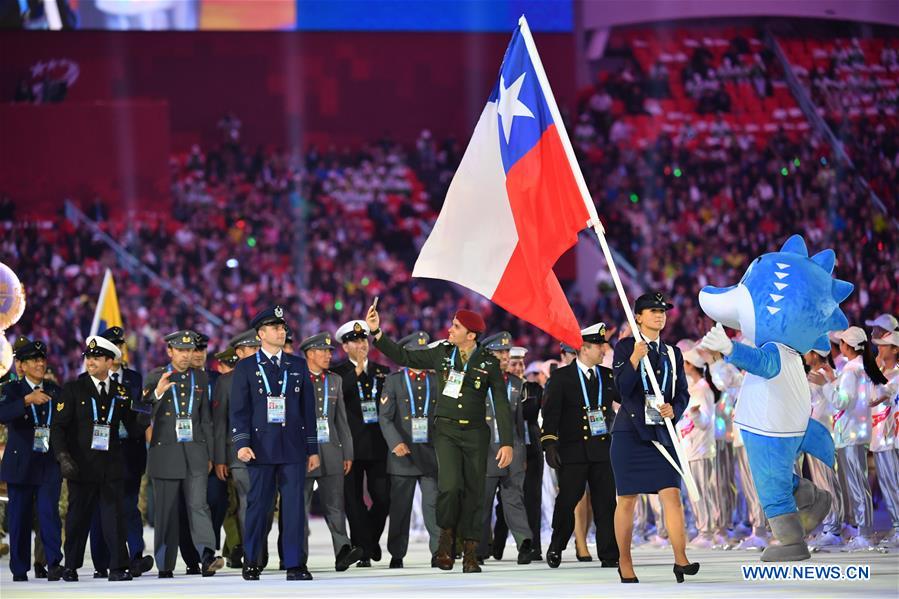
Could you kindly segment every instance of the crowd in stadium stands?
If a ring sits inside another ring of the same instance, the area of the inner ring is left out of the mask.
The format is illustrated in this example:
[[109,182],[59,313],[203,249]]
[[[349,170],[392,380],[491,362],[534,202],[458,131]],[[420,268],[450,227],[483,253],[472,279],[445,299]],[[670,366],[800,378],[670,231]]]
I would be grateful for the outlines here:
[[[122,268],[113,252],[84,226],[14,222],[14,206],[6,199],[0,201],[0,214],[15,231],[0,242],[3,259],[24,280],[30,309],[10,334],[28,333],[49,343],[63,379],[81,364],[79,341],[87,333],[105,266],[113,269],[131,347],[143,370],[165,362],[162,335],[188,325],[211,336],[213,351],[247,324],[248,314],[278,298],[302,325],[295,338],[335,329],[341,323],[360,316],[377,295],[385,329],[399,334],[422,328],[441,338],[452,314],[463,302],[485,311],[492,329],[508,329],[536,360],[558,355],[558,343],[478,297],[441,282],[411,279],[411,266],[430,230],[463,150],[458,140],[436,140],[427,130],[407,146],[384,138],[352,152],[310,147],[304,154],[255,151],[242,145],[240,119],[230,114],[220,121],[221,143],[172,158],[172,214],[151,213],[101,221],[101,228],[178,290],[165,290],[152,280]],[[611,244],[639,271],[642,285],[670,292],[677,308],[669,314],[671,337],[697,339],[709,326],[697,306],[697,292],[704,284],[729,284],[738,279],[752,258],[776,247],[792,232],[802,232],[814,249],[833,247],[840,258],[836,274],[858,286],[844,308],[853,324],[882,312],[899,313],[895,264],[899,264],[895,228],[853,181],[857,173],[838,166],[831,149],[818,135],[787,127],[792,117],[777,120],[773,111],[794,109],[795,101],[784,99],[781,77],[756,39],[738,32],[725,39],[693,40],[686,35],[652,49],[639,45],[640,35],[630,37],[630,51],[619,72],[582,94],[570,133]],[[899,160],[894,126],[866,129],[863,117],[850,123],[853,150],[868,163],[856,165],[895,215]],[[599,300],[589,306],[574,291],[569,296],[580,322],[624,322],[617,298],[601,271]],[[714,116],[701,115],[706,93],[726,93],[730,112],[719,101]],[[885,63],[895,73],[895,44],[882,46]],[[197,305],[224,321],[223,327],[213,326],[195,311]],[[682,114],[675,129],[667,128],[673,112]],[[741,86],[751,86],[753,100],[740,96]],[[92,206],[91,215],[105,219],[104,211]],[[648,116],[661,107],[665,118]]]

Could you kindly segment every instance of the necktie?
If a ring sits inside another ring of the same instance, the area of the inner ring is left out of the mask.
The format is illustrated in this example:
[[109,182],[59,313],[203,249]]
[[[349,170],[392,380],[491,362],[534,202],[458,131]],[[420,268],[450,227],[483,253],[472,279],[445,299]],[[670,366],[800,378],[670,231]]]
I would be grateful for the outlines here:
[[101,404],[107,403],[108,396],[106,390],[106,382],[102,380],[99,384],[100,392],[100,400]]
[[279,361],[277,356],[273,356],[271,359],[272,363],[274,364],[275,368],[279,368]]
[[651,350],[654,352],[658,352],[658,343],[657,341],[653,341],[649,343]]
[[115,384],[118,385],[119,381],[119,373],[115,373],[112,375],[112,379]]
[[586,377],[587,381],[592,381],[593,375],[593,371],[592,369],[588,369],[586,372]]

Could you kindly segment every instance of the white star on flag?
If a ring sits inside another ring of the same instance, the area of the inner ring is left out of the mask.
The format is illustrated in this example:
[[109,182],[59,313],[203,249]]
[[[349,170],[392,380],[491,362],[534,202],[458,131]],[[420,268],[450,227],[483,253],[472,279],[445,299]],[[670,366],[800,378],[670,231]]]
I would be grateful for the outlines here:
[[530,109],[522,102],[518,98],[526,73],[524,73],[510,86],[506,88],[504,78],[501,74],[500,83],[500,93],[497,111],[501,118],[502,126],[507,145],[509,143],[512,125],[513,120],[515,116],[523,116],[531,118],[535,118]]

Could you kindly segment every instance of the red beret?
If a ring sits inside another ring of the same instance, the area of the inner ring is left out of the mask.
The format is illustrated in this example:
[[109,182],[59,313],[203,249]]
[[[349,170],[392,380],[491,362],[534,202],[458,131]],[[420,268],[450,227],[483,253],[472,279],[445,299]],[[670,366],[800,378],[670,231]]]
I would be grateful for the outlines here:
[[480,334],[486,331],[486,324],[483,318],[476,312],[469,310],[462,309],[457,311],[455,318],[467,329],[472,332]]

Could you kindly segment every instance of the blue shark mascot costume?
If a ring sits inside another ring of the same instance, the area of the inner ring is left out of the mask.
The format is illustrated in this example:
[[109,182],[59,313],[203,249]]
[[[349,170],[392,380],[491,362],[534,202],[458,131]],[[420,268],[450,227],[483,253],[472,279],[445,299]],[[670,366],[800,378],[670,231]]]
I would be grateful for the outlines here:
[[[836,255],[830,248],[810,257],[802,236],[791,236],[779,252],[764,254],[753,261],[737,285],[725,288],[704,287],[698,298],[704,312],[718,323],[702,340],[702,347],[724,354],[728,362],[747,372],[737,405],[734,420],[741,430],[754,482],[773,533],[781,544],[768,547],[761,556],[762,561],[798,561],[811,557],[804,539],[827,515],[832,501],[830,494],[794,474],[794,463],[801,452],[809,453],[834,468],[834,441],[825,427],[811,418],[810,391],[803,365],[803,354],[813,349],[829,350],[828,331],[846,329],[848,322],[839,305],[853,290],[853,284],[831,278]],[[721,325],[742,331],[745,343],[731,342]]]

